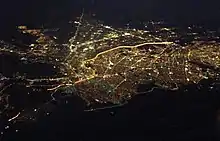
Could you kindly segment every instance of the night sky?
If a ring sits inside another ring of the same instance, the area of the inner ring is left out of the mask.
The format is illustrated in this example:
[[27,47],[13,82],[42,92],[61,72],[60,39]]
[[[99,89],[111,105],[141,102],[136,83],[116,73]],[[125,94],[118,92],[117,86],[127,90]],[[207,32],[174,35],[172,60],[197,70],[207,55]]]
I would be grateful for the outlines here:
[[46,1],[42,0],[34,1],[22,0],[18,1],[12,0],[1,2],[1,6],[0,10],[2,19],[4,19],[4,23],[12,22],[18,23],[27,22],[33,24],[37,22],[42,22],[54,20],[59,20],[67,18],[71,19],[71,17],[76,15],[81,12],[84,7],[86,12],[93,12],[102,17],[106,19],[110,18],[111,19],[116,21],[122,18],[132,20],[140,20],[165,19],[169,20],[173,22],[182,23],[205,23],[214,24],[214,22],[220,21],[219,15],[220,11],[220,2],[217,0],[153,0],[94,0],[66,0],[62,1],[54,0],[50,0]]

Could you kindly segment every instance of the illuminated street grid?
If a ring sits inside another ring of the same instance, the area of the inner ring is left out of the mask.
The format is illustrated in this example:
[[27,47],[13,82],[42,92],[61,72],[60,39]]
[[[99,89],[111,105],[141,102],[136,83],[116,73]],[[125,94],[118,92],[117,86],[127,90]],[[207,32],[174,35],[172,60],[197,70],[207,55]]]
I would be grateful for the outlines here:
[[[22,75],[11,78],[1,75],[1,104],[8,108],[7,97],[4,92],[11,87],[5,84],[6,81],[12,79],[23,79],[22,84],[28,88],[33,88],[38,87],[38,90],[42,89],[48,91],[51,95],[54,100],[54,94],[58,93],[62,90],[67,93],[76,94],[89,103],[97,102],[101,103],[105,103],[109,102],[115,104],[119,104],[132,98],[134,95],[147,92],[138,91],[138,85],[152,82],[155,87],[150,88],[149,93],[156,87],[172,90],[177,90],[181,85],[196,84],[201,80],[210,78],[215,79],[219,79],[220,59],[220,47],[218,43],[214,41],[210,42],[197,41],[200,37],[195,33],[189,33],[195,35],[195,41],[189,44],[181,45],[172,40],[181,37],[175,32],[175,28],[161,27],[156,23],[150,23],[158,27],[156,31],[159,35],[151,34],[150,30],[126,28],[126,29],[107,26],[98,21],[96,21],[85,15],[81,15],[77,21],[69,22],[77,28],[76,32],[71,32],[68,42],[59,45],[56,41],[58,37],[54,36],[48,36],[44,29],[29,29],[25,26],[18,26],[18,30],[23,33],[32,35],[36,38],[36,42],[30,44],[28,49],[21,49],[1,41],[1,46],[0,53],[3,54],[7,53],[16,54],[20,57],[21,61],[37,62],[41,62],[54,65],[58,72],[55,77],[33,78],[26,75]],[[9,119],[12,120],[22,115],[21,112]]]

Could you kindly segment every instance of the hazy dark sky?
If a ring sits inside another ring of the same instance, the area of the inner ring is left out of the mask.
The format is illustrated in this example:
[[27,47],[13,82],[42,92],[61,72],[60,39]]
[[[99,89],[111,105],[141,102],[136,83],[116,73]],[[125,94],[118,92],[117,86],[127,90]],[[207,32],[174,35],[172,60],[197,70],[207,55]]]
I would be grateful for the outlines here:
[[168,19],[173,21],[182,22],[186,21],[188,22],[205,21],[207,22],[220,21],[220,0],[37,0],[33,1],[27,0],[8,0],[1,3],[0,13],[2,18],[4,19],[5,23],[12,22],[17,22],[26,21],[31,22],[42,21],[59,20],[63,18],[68,18],[77,15],[84,7],[86,12],[93,12],[102,17],[108,18],[113,20],[115,19],[122,18],[134,20],[143,19],[149,20],[152,19]]
[[104,11],[109,15],[113,14],[116,16],[120,15],[131,16],[135,18],[139,17],[140,18],[145,18],[147,19],[156,18],[154,19],[161,18],[177,20],[181,20],[179,19],[186,20],[219,20],[220,18],[220,1],[208,0],[110,0],[112,1],[106,0],[93,0],[95,1],[93,5],[95,10]]

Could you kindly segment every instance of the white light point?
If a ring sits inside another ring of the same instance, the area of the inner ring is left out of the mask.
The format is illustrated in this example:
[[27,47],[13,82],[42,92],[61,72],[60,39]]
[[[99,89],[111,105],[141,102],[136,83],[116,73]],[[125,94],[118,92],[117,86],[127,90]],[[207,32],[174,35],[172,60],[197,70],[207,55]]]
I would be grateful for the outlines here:
[[174,72],[169,72],[170,75],[174,74],[172,73]]
[[104,26],[105,28],[110,29],[112,28],[109,26]]
[[126,36],[132,35],[129,33],[124,33],[125,37]]

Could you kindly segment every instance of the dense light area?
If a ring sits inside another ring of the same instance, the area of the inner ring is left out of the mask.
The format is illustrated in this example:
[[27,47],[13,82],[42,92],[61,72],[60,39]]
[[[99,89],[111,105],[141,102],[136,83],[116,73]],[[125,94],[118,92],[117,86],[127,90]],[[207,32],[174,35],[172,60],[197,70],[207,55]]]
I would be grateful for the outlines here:
[[[155,31],[149,31],[148,29],[116,28],[102,24],[101,22],[94,20],[87,16],[82,14],[77,21],[69,23],[77,27],[75,32],[71,34],[68,42],[61,44],[57,43],[57,37],[45,34],[46,29],[29,29],[25,26],[18,26],[18,30],[24,34],[29,34],[35,37],[36,41],[29,45],[28,48],[20,48],[1,41],[0,55],[16,54],[21,62],[30,63],[44,63],[52,66],[57,72],[52,76],[45,76],[35,77],[25,73],[18,72],[12,76],[6,76],[1,73],[0,86],[0,102],[1,108],[0,114],[8,116],[8,121],[12,121],[30,119],[35,119],[33,113],[37,112],[41,110],[41,106],[45,105],[53,100],[57,100],[55,95],[58,93],[65,95],[78,95],[89,104],[96,102],[101,103],[106,103],[121,104],[127,101],[137,94],[141,94],[153,91],[156,87],[171,90],[176,90],[183,85],[196,84],[203,79],[219,79],[220,61],[220,44],[214,41],[208,41],[197,40],[201,38],[196,33],[186,33],[193,37],[194,41],[188,44],[182,45],[177,41],[181,39],[181,35],[175,32],[175,28],[164,27],[159,23],[153,22],[149,23],[155,27]],[[40,101],[36,104],[38,109],[34,109],[30,115],[28,110],[24,109],[10,114],[6,112],[15,109],[8,100],[8,92],[14,84],[32,91],[44,92],[51,98]],[[146,91],[138,91],[138,85],[152,83],[152,86]],[[53,32],[58,32],[60,29],[53,29]]]

